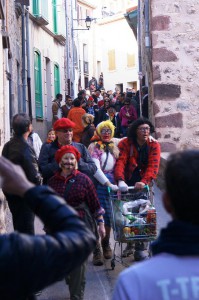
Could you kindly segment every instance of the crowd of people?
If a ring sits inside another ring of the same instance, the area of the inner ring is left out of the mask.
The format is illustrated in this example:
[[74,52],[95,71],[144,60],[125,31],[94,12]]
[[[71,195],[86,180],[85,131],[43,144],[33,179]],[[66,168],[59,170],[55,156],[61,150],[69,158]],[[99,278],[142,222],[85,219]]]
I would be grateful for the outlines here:
[[[160,144],[153,138],[154,127],[148,118],[148,88],[143,86],[141,115],[138,94],[131,90],[126,93],[107,91],[102,93],[93,77],[87,90],[80,91],[77,98],[73,100],[68,94],[65,98],[65,104],[61,105],[63,96],[58,94],[52,105],[52,124],[43,143],[33,128],[29,116],[23,112],[14,116],[12,121],[13,137],[4,145],[0,162],[0,172],[2,179],[2,190],[6,197],[12,216],[14,233],[0,237],[1,247],[1,299],[34,300],[35,295],[45,287],[63,278],[69,287],[71,300],[83,300],[86,281],[86,261],[89,255],[93,254],[93,264],[99,266],[112,257],[112,251],[110,241],[111,225],[111,212],[109,198],[110,191],[127,193],[129,185],[140,191],[147,185],[151,185],[158,174],[160,159]],[[196,268],[198,261],[198,194],[197,184],[199,179],[199,152],[191,150],[171,155],[165,171],[166,188],[163,198],[164,207],[171,215],[173,220],[161,232],[159,237],[152,245],[153,257],[149,260],[148,243],[144,242],[127,243],[124,255],[133,254],[135,261],[145,261],[129,268],[120,274],[113,293],[113,300],[134,299],[140,300],[165,299],[198,299],[198,289],[199,275]],[[45,235],[35,235],[34,221],[36,213],[43,222]],[[101,76],[101,87],[103,87],[103,76]]]
[[[89,127],[95,127],[102,121],[110,120],[115,127],[114,136],[118,138],[126,137],[128,128],[132,122],[142,115],[144,117],[148,118],[148,87],[142,86],[141,97],[142,101],[141,106],[142,109],[140,114],[140,100],[139,91],[129,88],[126,93],[116,90],[114,93],[112,90],[104,91],[106,90],[88,88],[80,91],[74,100],[68,95],[65,96],[65,105],[60,105],[63,98],[62,94],[57,94],[56,98],[53,102],[52,107],[52,125],[58,119],[62,117],[66,117],[77,124],[74,130],[74,141],[83,143],[82,135],[85,137],[87,130],[85,124],[82,124],[82,118],[85,113],[92,115],[93,118],[89,120]],[[89,135],[90,137],[91,132],[90,130]]]
[[[157,177],[160,159],[160,145],[151,135],[154,131],[154,127],[148,119],[139,116],[139,109],[135,105],[136,99],[131,91],[126,95],[122,93],[113,94],[109,92],[101,94],[99,90],[94,92],[90,96],[86,90],[80,92],[77,98],[73,100],[67,95],[65,103],[61,107],[62,95],[58,94],[52,106],[52,126],[49,130],[46,139],[42,144],[39,140],[39,146],[34,144],[33,134],[37,135],[34,131],[29,117],[23,113],[15,115],[12,122],[14,136],[3,148],[2,155],[12,162],[21,166],[30,182],[39,188],[49,189],[49,187],[65,200],[65,202],[75,209],[80,218],[95,237],[96,241],[93,249],[93,264],[99,266],[103,264],[105,259],[111,259],[112,251],[110,243],[111,223],[111,212],[109,200],[110,190],[124,192],[128,191],[128,185],[134,185],[138,189],[142,189],[146,184],[150,184]],[[34,220],[35,214],[26,202],[25,198],[17,194],[9,193],[7,189],[3,190],[12,214],[14,230],[34,236]],[[86,262],[82,260],[80,265],[76,265],[65,273],[65,280],[69,287],[71,300],[79,300],[83,299],[86,281],[85,276]],[[144,256],[145,250],[144,243],[135,244],[134,259],[138,261],[148,258],[148,254]],[[44,229],[47,235],[51,234],[51,225],[44,222]]]

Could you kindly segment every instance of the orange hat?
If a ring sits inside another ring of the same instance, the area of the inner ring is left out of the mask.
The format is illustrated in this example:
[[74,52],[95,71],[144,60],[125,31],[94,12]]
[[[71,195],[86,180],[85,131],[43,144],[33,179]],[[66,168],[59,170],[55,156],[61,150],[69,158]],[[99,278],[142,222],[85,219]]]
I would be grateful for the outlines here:
[[67,153],[71,153],[74,154],[75,157],[77,161],[78,162],[81,156],[80,152],[73,146],[69,145],[64,145],[66,146],[62,146],[59,150],[56,151],[55,155],[55,159],[57,162],[58,163],[60,162],[62,157],[63,157],[63,155]]
[[67,118],[61,118],[56,121],[55,122],[53,126],[53,128],[56,132],[56,130],[65,129],[74,128],[76,124],[69,119]]

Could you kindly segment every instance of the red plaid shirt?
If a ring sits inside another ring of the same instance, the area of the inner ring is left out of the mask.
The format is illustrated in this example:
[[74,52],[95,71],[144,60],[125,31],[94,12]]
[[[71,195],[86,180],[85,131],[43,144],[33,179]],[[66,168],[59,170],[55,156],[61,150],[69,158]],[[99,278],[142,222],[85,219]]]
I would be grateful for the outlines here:
[[[65,199],[68,204],[75,208],[81,204],[86,203],[91,213],[95,218],[100,215],[104,214],[104,210],[100,206],[95,187],[91,180],[90,180],[88,176],[82,173],[77,170],[76,169],[73,173],[66,178],[61,175],[59,170],[54,176],[49,179],[48,184],[53,189],[61,196]],[[66,195],[64,195],[66,189],[69,183],[69,180],[76,180],[72,184]],[[78,210],[79,216],[83,218],[84,216],[84,210]]]
[[[132,175],[133,172],[138,165],[138,152],[136,148],[128,138],[124,138],[119,142],[118,147],[120,151],[120,154],[118,159],[117,160],[115,168],[115,178],[117,181],[121,180],[125,181],[130,179]],[[146,184],[150,184],[151,180],[156,178],[158,173],[160,161],[160,144],[156,141],[149,141],[148,139],[147,144],[149,149],[148,162],[147,166],[141,166],[141,170],[140,174],[142,178],[141,181],[142,182]]]

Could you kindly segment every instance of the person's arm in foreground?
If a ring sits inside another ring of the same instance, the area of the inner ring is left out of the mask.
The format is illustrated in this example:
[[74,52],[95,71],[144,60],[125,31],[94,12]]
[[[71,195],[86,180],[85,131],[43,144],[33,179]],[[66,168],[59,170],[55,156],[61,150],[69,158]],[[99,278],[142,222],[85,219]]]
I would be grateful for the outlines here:
[[31,236],[18,233],[14,233],[0,236],[1,258],[2,263],[0,267],[0,273],[6,275],[1,277],[1,299],[19,299],[44,288],[56,281],[61,279],[72,270],[86,260],[88,256],[93,250],[95,242],[95,237],[81,220],[73,209],[66,205],[64,200],[58,196],[49,188],[45,186],[36,186],[27,180],[24,173],[20,167],[13,164],[5,158],[0,157],[0,174],[2,178],[2,187],[8,193],[12,193],[24,198],[30,207],[40,218],[49,229],[51,233],[50,235],[43,235]]

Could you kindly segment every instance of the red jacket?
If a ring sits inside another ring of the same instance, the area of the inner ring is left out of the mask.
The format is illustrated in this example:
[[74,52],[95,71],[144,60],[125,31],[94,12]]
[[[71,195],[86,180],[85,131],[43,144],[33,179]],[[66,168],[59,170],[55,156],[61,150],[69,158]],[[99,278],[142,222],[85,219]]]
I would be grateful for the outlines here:
[[[115,168],[115,180],[119,181],[120,180],[127,181],[125,180],[130,180],[131,177],[133,172],[138,165],[137,160],[138,162],[138,152],[135,146],[132,141],[127,138],[124,138],[119,142],[118,147],[120,151],[120,154],[118,159],[117,160]],[[156,141],[149,141],[148,139],[147,143],[149,156],[148,154],[148,163],[146,167],[146,165],[142,165],[140,169],[141,169],[140,174],[142,178],[141,181],[142,182],[146,184],[149,184],[152,180],[156,178],[158,173],[160,160],[160,144]]]

